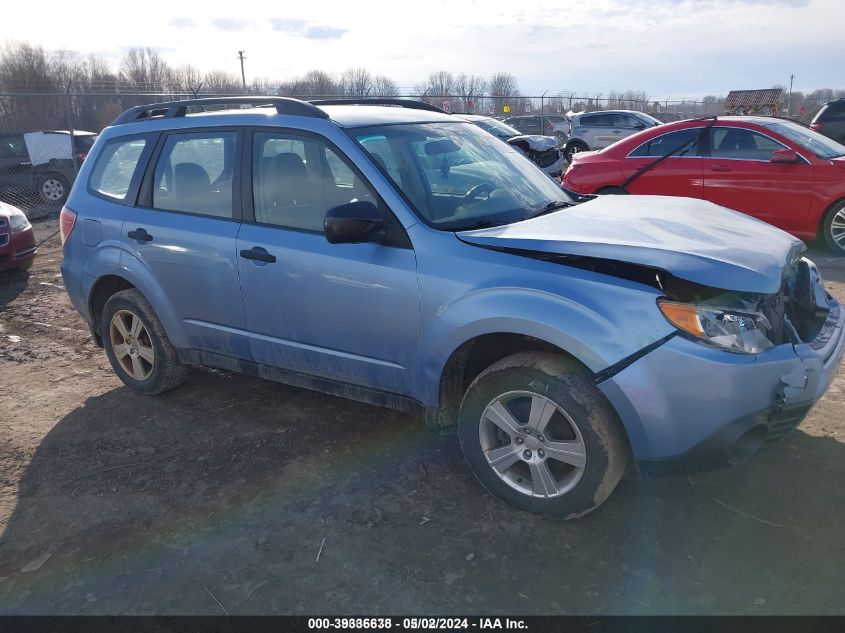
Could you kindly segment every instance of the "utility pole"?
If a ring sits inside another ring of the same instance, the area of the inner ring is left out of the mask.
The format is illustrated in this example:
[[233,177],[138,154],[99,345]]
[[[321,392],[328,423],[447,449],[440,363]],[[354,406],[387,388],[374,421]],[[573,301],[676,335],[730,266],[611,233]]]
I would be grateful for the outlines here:
[[243,92],[245,95],[247,91],[246,84],[244,66],[244,51],[240,50],[238,53],[238,57],[240,61],[241,70],[242,78]]
[[788,99],[787,110],[787,115],[791,117],[791,94],[792,96],[793,83],[795,75],[791,73],[790,78],[790,82]]

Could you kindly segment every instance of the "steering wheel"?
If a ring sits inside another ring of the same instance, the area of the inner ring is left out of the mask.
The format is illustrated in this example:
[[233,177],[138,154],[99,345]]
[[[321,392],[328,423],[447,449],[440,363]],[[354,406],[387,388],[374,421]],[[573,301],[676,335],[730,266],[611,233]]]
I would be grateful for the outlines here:
[[489,194],[497,188],[488,182],[483,182],[473,187],[467,194],[466,194],[456,208],[459,208],[468,204],[473,201],[477,197],[485,193]]

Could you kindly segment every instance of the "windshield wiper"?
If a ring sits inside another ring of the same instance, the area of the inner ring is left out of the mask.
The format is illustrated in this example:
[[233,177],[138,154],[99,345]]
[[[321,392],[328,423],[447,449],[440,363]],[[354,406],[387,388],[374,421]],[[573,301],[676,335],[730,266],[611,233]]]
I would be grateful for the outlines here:
[[526,219],[530,219],[538,217],[552,212],[564,208],[574,206],[574,203],[567,202],[563,201],[552,201],[547,204],[541,209],[533,214],[529,215]]

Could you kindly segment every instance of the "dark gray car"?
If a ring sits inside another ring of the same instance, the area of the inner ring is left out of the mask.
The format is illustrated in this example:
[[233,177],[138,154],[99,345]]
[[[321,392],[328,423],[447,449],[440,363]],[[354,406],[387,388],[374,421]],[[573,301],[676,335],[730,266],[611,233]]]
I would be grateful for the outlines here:
[[64,203],[74,181],[76,169],[86,157],[98,135],[91,132],[74,131],[71,144],[69,131],[38,131],[0,134],[0,198],[18,204],[22,199],[36,196],[44,203]]

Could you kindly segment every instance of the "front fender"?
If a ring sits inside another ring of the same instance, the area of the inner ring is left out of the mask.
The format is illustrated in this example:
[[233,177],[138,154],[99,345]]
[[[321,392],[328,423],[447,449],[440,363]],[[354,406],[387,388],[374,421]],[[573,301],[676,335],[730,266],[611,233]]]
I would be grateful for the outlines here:
[[[453,303],[439,308],[435,317],[424,329],[420,350],[426,350],[422,364],[424,401],[427,406],[438,406],[440,378],[452,354],[467,341],[485,334],[505,333],[529,336],[551,344],[572,355],[593,372],[598,372],[668,335],[673,329],[664,319],[653,319],[654,307],[653,299],[640,293],[628,293],[617,287],[618,295],[611,298],[615,319],[611,320],[591,308],[588,303],[535,289],[519,288],[489,288],[469,293]],[[639,327],[624,327],[626,320],[638,323]]]

